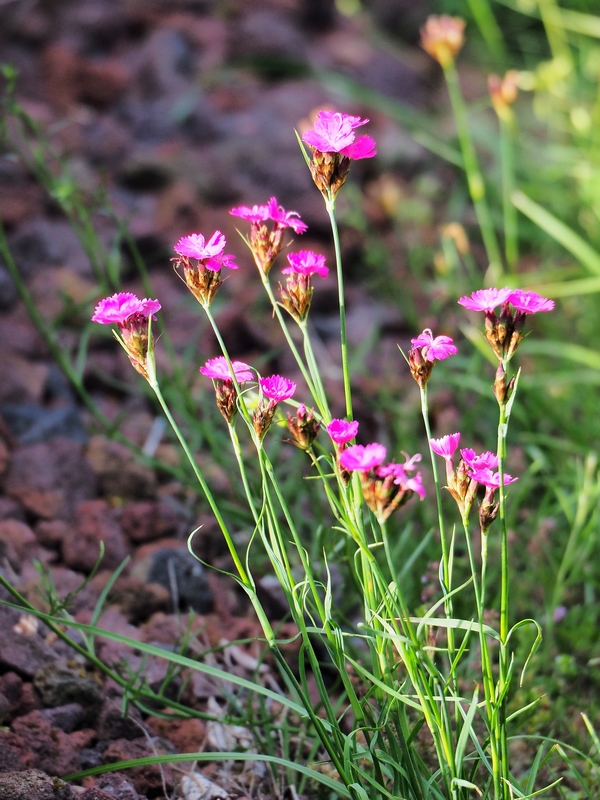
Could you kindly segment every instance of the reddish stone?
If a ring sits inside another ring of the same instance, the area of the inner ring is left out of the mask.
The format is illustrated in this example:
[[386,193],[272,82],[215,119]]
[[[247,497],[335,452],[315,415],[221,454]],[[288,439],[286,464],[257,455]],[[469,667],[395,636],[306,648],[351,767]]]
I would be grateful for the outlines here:
[[157,483],[155,474],[151,469],[144,467],[126,447],[118,442],[110,441],[101,436],[93,436],[87,447],[87,459],[99,478],[102,491],[105,495],[133,499],[149,499],[156,495]]
[[176,535],[179,525],[179,519],[172,509],[165,503],[155,502],[141,502],[131,503],[126,506],[121,514],[120,523],[125,534],[133,543],[146,543],[167,536]]
[[35,759],[34,755],[25,742],[22,737],[10,731],[0,731],[0,773],[16,771],[20,771],[33,768],[35,765]]
[[22,771],[12,771],[0,775],[0,797],[6,800],[73,800],[76,796],[73,790],[69,785],[47,775],[38,769],[29,769]]
[[169,740],[180,753],[201,752],[206,735],[206,725],[201,719],[193,718],[185,720],[167,720],[155,717],[151,717],[146,720],[146,724],[151,733],[162,738]]
[[71,742],[70,736],[58,728],[52,726],[42,715],[41,711],[34,711],[17,719],[12,723],[11,730],[22,738],[28,748],[33,752],[36,767],[52,775],[65,775],[76,771],[80,768],[80,764],[78,752]]
[[20,566],[23,560],[27,558],[31,558],[35,549],[37,542],[34,534],[30,527],[23,522],[12,519],[0,520],[0,553],[4,547],[6,550],[5,555],[15,570],[20,570]]
[[69,535],[70,527],[64,520],[40,520],[36,525],[34,531],[36,539],[41,545],[52,548],[58,547]]
[[[172,768],[166,764],[149,764],[128,770],[128,775],[138,793],[154,795],[163,788],[163,780],[168,788],[172,788]],[[159,749],[145,738],[139,738],[134,740],[120,739],[112,742],[104,752],[103,759],[105,764],[113,763],[156,755]]]
[[36,671],[41,667],[56,660],[57,654],[44,641],[39,633],[26,633],[20,629],[19,623],[25,612],[6,607],[0,606],[0,628],[3,640],[0,649],[0,669],[17,673],[22,676],[32,678]]
[[112,570],[119,566],[129,553],[124,536],[116,519],[115,512],[105,500],[91,500],[80,503],[76,508],[75,528],[74,535],[66,538],[63,542],[63,559],[66,565],[76,570],[87,572],[91,570],[98,560],[100,549],[100,543],[103,542],[105,550],[102,565],[106,568]]
[[[170,592],[160,584],[143,582],[140,578],[121,574],[114,584],[109,594],[108,600],[118,606],[130,622],[136,624],[144,621],[153,614],[159,611],[166,611],[170,609],[172,604]],[[111,573],[102,570],[92,581],[93,586],[100,590],[105,584]]]

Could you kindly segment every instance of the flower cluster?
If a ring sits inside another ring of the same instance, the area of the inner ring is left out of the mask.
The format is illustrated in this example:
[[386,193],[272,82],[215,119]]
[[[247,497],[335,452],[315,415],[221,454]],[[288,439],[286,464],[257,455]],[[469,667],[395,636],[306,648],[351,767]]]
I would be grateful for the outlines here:
[[147,358],[152,342],[150,335],[150,318],[156,319],[155,314],[161,309],[161,304],[156,300],[145,299],[141,300],[134,294],[126,292],[122,292],[103,299],[97,305],[91,320],[101,324],[116,324],[118,329],[116,337],[126,352],[134,368],[145,378],[149,379]]
[[[547,299],[532,291],[516,290],[505,287],[501,289],[492,288],[475,291],[470,297],[463,297],[458,300],[459,304],[470,310],[485,312],[485,337],[502,365],[501,375],[497,376],[497,386],[496,394],[506,396],[506,387],[502,387],[504,368],[513,355],[523,338],[523,331],[526,315],[536,313],[550,311],[554,308],[554,301]],[[499,315],[494,310],[501,306]]]
[[[477,455],[474,450],[467,448],[460,450],[461,458],[457,467],[454,467],[453,458],[460,441],[460,433],[455,433],[436,439],[430,439],[432,451],[445,459],[447,483],[446,487],[457,503],[462,519],[466,523],[479,486],[485,486],[485,496],[479,507],[479,517],[481,529],[484,534],[497,516],[499,505],[494,500],[495,492],[500,488],[500,474],[497,470],[499,463],[498,456],[490,451]],[[503,486],[516,482],[517,478],[504,473]]]
[[405,504],[413,494],[417,493],[422,500],[426,496],[420,472],[410,475],[416,469],[416,465],[421,459],[421,455],[417,454],[410,458],[407,456],[403,464],[391,462],[384,463],[386,456],[386,447],[377,443],[365,445],[350,445],[339,454],[339,464],[342,470],[359,473],[365,501],[380,523],[384,523],[394,510]]
[[346,180],[351,160],[356,160],[373,157],[377,153],[375,141],[369,135],[356,136],[355,129],[367,124],[369,120],[333,111],[319,110],[316,116],[313,129],[308,130],[301,139],[313,149],[313,159],[310,165],[311,173],[315,184],[325,197],[335,197]]
[[280,285],[281,303],[295,320],[300,324],[304,321],[309,311],[313,293],[313,288],[311,284],[311,277],[316,274],[324,278],[328,276],[328,269],[325,265],[325,256],[317,254],[312,251],[305,250],[297,253],[288,254],[288,266],[281,271],[288,276],[285,288]]
[[[283,236],[286,228],[290,228],[297,234],[302,234],[309,228],[300,218],[298,213],[294,211],[287,211],[278,204],[276,197],[271,197],[267,204],[252,206],[254,207],[241,206],[231,209],[230,214],[251,222],[250,237],[246,241],[253,255],[256,265],[263,274],[267,275],[283,246]],[[273,223],[270,227],[266,226],[269,220]]]
[[431,329],[425,329],[418,337],[411,339],[411,348],[408,354],[408,361],[412,376],[421,388],[424,389],[430,377],[435,361],[443,360],[459,352],[449,336],[439,336],[434,338]]
[[226,237],[217,229],[208,241],[202,234],[191,234],[180,239],[174,247],[178,257],[174,259],[176,271],[181,267],[183,271],[183,279],[190,291],[202,306],[209,307],[218,289],[223,282],[221,271],[223,267],[234,270],[238,268],[233,256],[225,253]]

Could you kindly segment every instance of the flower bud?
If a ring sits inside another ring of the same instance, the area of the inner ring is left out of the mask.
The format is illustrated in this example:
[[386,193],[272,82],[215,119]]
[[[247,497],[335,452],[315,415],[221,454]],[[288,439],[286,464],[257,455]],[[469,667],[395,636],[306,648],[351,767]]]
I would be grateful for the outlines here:
[[462,19],[445,15],[438,16],[430,15],[421,31],[421,45],[443,68],[454,62],[456,56],[464,44],[464,33],[465,23]]

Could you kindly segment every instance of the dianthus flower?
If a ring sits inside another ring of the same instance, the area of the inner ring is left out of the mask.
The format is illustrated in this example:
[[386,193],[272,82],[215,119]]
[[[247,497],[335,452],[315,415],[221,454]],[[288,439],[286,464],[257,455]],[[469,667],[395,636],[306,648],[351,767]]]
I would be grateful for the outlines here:
[[349,447],[340,454],[339,461],[342,468],[351,472],[354,471],[367,472],[378,466],[385,460],[386,454],[386,449],[383,445],[376,443],[365,445],[354,445]]
[[461,457],[469,469],[473,472],[484,469],[495,469],[498,465],[498,458],[496,454],[490,451],[486,451],[478,456],[475,451],[469,448],[461,449]]
[[439,336],[434,338],[431,329],[425,329],[418,337],[411,339],[412,346],[408,354],[408,361],[412,376],[421,388],[424,389],[430,377],[435,361],[445,359],[459,352],[449,336]]
[[420,472],[410,475],[416,469],[416,465],[421,459],[420,453],[406,459],[404,464],[390,462],[382,464],[386,454],[385,447],[375,443],[367,446],[354,445],[348,448],[339,455],[339,462],[341,467],[350,471],[358,471],[365,501],[380,523],[384,523],[393,511],[406,503],[415,492],[422,499],[426,496]]
[[[490,489],[497,490],[500,486],[500,472],[494,472],[492,468],[481,468],[479,469],[470,471],[470,477],[478,483]],[[505,486],[517,481],[518,477],[513,477],[506,473],[503,474],[503,483]]]
[[[497,374],[494,390],[499,402],[504,403],[510,394],[511,386],[507,387],[504,367],[513,355],[523,338],[522,332],[527,314],[549,311],[554,308],[554,302],[532,291],[516,290],[505,287],[501,289],[493,288],[475,291],[470,297],[461,297],[457,302],[469,310],[485,311],[485,337],[502,365]],[[495,310],[498,306],[502,306],[499,315]]]
[[325,427],[328,433],[333,442],[337,445],[343,445],[347,444],[355,438],[357,434],[359,426],[358,421],[347,421],[339,419],[332,419],[330,423]]
[[233,256],[223,252],[226,245],[226,238],[218,229],[207,242],[202,234],[191,234],[180,239],[174,247],[178,257],[174,259],[176,269],[183,268],[183,279],[190,291],[202,306],[209,307],[218,289],[223,282],[220,271],[224,267],[234,270],[238,268]]
[[289,413],[287,414],[288,428],[293,437],[293,440],[288,440],[301,449],[306,450],[310,447],[318,434],[321,426],[319,420],[316,419],[312,410],[306,408],[305,404],[300,404],[298,408],[295,416]]
[[148,357],[153,348],[153,339],[150,335],[150,318],[155,319],[154,314],[160,310],[161,305],[157,300],[145,299],[141,300],[134,294],[125,292],[115,294],[100,301],[97,305],[91,320],[101,324],[116,324],[119,332],[114,334],[126,352],[132,365],[144,378],[149,379],[148,366]]
[[[231,424],[237,412],[237,392],[232,377],[231,370],[225,356],[219,356],[208,360],[199,370],[204,375],[214,381],[217,408],[227,422]],[[254,373],[247,363],[239,361],[232,361],[231,365],[238,385],[255,379]]]
[[[490,526],[497,516],[500,503],[495,501],[495,493],[499,489],[501,484],[499,472],[495,472],[490,467],[471,471],[470,475],[471,479],[478,484],[486,487],[484,497],[479,506],[479,519],[482,536],[486,533]],[[514,482],[519,479],[504,473],[503,478],[503,485],[506,486]]]
[[437,439],[434,438],[430,439],[431,447],[434,453],[447,459],[451,459],[459,445],[461,433],[457,432],[457,433],[446,435]]
[[432,56],[443,67],[449,66],[454,60],[464,43],[464,31],[465,23],[462,19],[445,15],[432,15],[427,18],[426,23],[421,32],[421,44],[428,54]]
[[305,320],[308,314],[313,294],[313,288],[311,279],[312,275],[317,274],[323,278],[327,277],[329,271],[325,264],[325,255],[316,254],[312,251],[305,250],[297,253],[288,254],[288,266],[281,271],[287,275],[285,288],[280,284],[281,303],[295,320],[300,324]]
[[[290,228],[297,234],[302,234],[309,228],[300,218],[298,213],[294,211],[286,211],[282,206],[278,205],[276,197],[271,197],[267,204],[257,205],[252,207],[240,206],[230,210],[230,214],[251,222],[250,238],[244,238],[252,253],[257,266],[263,274],[267,275],[282,248],[285,229]],[[266,223],[269,219],[274,223],[269,230]]]
[[263,397],[255,411],[253,417],[253,425],[259,440],[262,441],[272,422],[275,412],[278,403],[282,402],[291,398],[294,394],[297,388],[295,382],[279,375],[275,375],[259,379],[259,384]]
[[317,113],[313,128],[305,133],[301,139],[313,148],[313,159],[310,165],[311,173],[315,183],[324,196],[334,198],[346,179],[351,160],[370,158],[377,154],[375,141],[369,136],[363,135],[356,139],[355,129],[367,124],[369,120],[333,111],[322,110]]
[[[232,381],[231,372],[225,356],[218,356],[209,360],[198,370],[205,376],[215,380]],[[254,380],[254,374],[248,364],[244,362],[233,360],[231,364],[237,383],[243,383],[249,381]]]

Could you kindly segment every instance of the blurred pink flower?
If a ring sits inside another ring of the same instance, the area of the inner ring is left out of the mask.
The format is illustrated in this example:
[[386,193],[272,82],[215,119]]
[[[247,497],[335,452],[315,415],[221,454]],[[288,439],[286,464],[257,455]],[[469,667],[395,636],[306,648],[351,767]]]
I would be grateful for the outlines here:
[[355,139],[356,135],[354,129],[368,123],[369,119],[363,119],[338,112],[321,110],[317,113],[313,128],[305,133],[301,139],[320,152],[337,153],[354,160],[373,157],[377,154],[375,141],[370,137],[365,135]]
[[135,316],[147,318],[153,315],[160,310],[161,304],[156,300],[146,299],[140,300],[134,293],[122,292],[100,300],[96,307],[91,320],[101,324],[116,324],[120,326],[125,325],[130,318]]
[[259,383],[261,389],[264,396],[275,403],[278,403],[291,398],[294,394],[296,390],[296,383],[286,378],[279,375],[274,375],[266,378],[260,378]]
[[527,314],[531,314],[539,312],[550,311],[554,309],[554,301],[543,297],[533,291],[513,290],[507,300],[513,305],[516,310]]
[[255,205],[251,208],[244,206],[237,207],[230,210],[229,214],[248,220],[256,225],[269,219],[276,223],[278,227],[283,228],[289,227],[293,229],[295,233],[300,234],[304,233],[308,227],[299,217],[298,213],[294,211],[286,211],[282,206],[278,205],[276,197],[272,196],[266,205]]
[[386,448],[382,445],[377,443],[373,443],[365,446],[357,445],[350,446],[340,454],[339,460],[341,467],[349,471],[357,471],[366,472],[380,465],[384,460],[386,456]]
[[225,235],[217,230],[207,242],[202,234],[191,234],[180,239],[174,247],[175,252],[184,259],[193,258],[200,262],[205,269],[217,272],[223,267],[234,269],[238,268],[233,256],[223,253],[226,243]]
[[[207,361],[199,370],[205,376],[215,380],[232,381],[231,374],[226,358],[223,356],[218,356]],[[242,383],[249,381],[255,380],[254,374],[247,363],[239,361],[232,361],[231,363],[237,382]]]
[[493,312],[496,307],[503,304],[508,301],[513,290],[507,287],[501,289],[493,288],[478,290],[472,293],[470,297],[463,297],[458,300],[459,304],[470,310],[478,311]]
[[330,423],[326,426],[326,429],[334,443],[340,445],[346,444],[355,438],[358,431],[359,425],[358,421],[347,421],[339,419],[332,419]]
[[295,273],[307,276],[317,274],[324,278],[327,277],[329,271],[325,264],[325,256],[308,250],[304,250],[297,253],[293,253],[287,254],[289,265],[281,271],[285,274],[290,274]]
[[437,360],[442,360],[458,352],[457,347],[453,344],[453,340],[447,336],[439,336],[434,338],[431,329],[425,329],[418,337],[411,339],[411,344],[414,349],[419,348],[422,358],[430,362]]
[[458,432],[453,434],[447,435],[437,439],[430,439],[430,444],[434,453],[447,459],[451,459],[459,444],[461,434]]
[[[493,472],[492,469],[485,468],[483,469],[475,470],[469,473],[471,478],[478,483],[491,489],[498,489],[500,486],[500,476],[499,472]],[[508,485],[518,480],[518,477],[513,477],[506,473],[504,473],[504,486]]]

